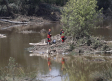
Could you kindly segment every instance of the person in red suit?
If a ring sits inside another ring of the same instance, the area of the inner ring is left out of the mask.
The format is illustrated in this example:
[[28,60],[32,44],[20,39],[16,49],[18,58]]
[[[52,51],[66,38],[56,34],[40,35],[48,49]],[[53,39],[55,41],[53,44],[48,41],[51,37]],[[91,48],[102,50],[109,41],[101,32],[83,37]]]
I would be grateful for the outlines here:
[[63,29],[61,29],[60,36],[62,33]]
[[61,28],[61,33],[60,33],[62,41],[63,44],[65,40],[64,32]]
[[51,41],[51,35],[52,37],[51,33],[51,29],[49,29],[49,31],[47,35],[48,43],[49,45]]

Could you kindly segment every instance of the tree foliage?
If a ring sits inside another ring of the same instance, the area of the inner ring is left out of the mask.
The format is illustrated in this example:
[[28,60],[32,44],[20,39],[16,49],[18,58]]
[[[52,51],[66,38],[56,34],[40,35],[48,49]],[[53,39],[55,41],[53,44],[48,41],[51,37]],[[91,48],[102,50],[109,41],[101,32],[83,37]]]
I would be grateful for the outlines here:
[[95,27],[95,23],[96,23],[98,19],[98,15],[100,14],[100,11],[97,11],[97,1],[95,0],[70,0],[65,6],[62,12],[62,20],[61,20],[63,24],[63,28],[65,32],[66,35],[69,35],[74,37],[76,36],[80,37],[83,36],[83,37],[90,34],[90,28],[91,28]]
[[[40,13],[41,7],[40,9],[40,4],[44,3],[48,4],[45,6],[50,5],[51,5],[51,8],[53,4],[54,5],[62,6],[66,4],[66,2],[70,1],[68,0],[0,0],[0,16],[12,16],[10,15],[15,14],[30,15],[37,15],[42,13]],[[110,0],[96,0],[98,1],[97,6],[98,4],[100,10],[102,8],[106,9],[111,5],[112,1]],[[80,1],[79,2],[81,5],[83,1],[79,0],[76,1]],[[7,1],[8,4],[6,4]],[[47,10],[49,10],[48,8]],[[46,14],[45,12],[44,14]]]
[[[9,11],[10,11],[16,14],[29,15],[35,15],[40,12],[37,11],[40,9],[39,6],[41,3],[45,3],[50,5],[54,4],[57,5],[62,6],[69,0],[0,0],[0,15],[2,16],[11,15],[7,13],[9,13]],[[7,9],[6,7],[7,5]]]

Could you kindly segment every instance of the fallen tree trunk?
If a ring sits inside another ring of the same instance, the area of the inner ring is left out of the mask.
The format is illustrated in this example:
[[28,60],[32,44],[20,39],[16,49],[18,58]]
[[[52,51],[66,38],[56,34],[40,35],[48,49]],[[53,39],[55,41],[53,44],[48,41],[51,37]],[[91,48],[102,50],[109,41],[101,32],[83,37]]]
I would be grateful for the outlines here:
[[33,46],[37,45],[40,46],[44,46],[48,44],[46,43],[29,43],[29,45],[35,45]]
[[0,17],[0,19],[11,19],[11,17]]
[[24,22],[16,21],[12,21],[4,19],[0,19],[0,21],[5,22],[16,24],[28,24],[30,22]]

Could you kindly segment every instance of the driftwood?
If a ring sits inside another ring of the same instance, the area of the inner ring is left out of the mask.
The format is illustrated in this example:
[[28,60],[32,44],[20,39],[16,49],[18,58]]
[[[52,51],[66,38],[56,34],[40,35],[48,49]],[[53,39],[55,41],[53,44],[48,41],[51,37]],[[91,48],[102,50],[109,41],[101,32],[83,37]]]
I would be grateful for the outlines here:
[[11,17],[0,17],[0,19],[11,19]]
[[48,54],[36,54],[38,53],[34,54],[35,53],[28,55],[30,56],[48,56]]
[[6,35],[2,34],[0,34],[0,38],[6,38]]
[[85,54],[112,54],[112,50],[108,51],[96,51],[88,53]]
[[29,43],[29,45],[33,45],[36,46],[34,45],[43,46],[48,44],[46,43]]
[[13,26],[9,26],[1,28],[1,30],[5,30],[11,28],[17,27],[21,27],[23,25],[11,25]]
[[112,43],[112,41],[103,41],[106,43]]
[[5,22],[16,24],[28,24],[30,22],[26,22],[14,21],[4,19],[0,19],[0,21]]
[[57,76],[49,75],[42,75],[36,78],[38,79],[36,80],[41,81],[50,81],[54,78],[58,77],[62,77],[62,75],[55,75]]
[[27,34],[30,33],[38,33],[36,31],[28,30],[22,30],[24,31],[19,31],[19,33]]

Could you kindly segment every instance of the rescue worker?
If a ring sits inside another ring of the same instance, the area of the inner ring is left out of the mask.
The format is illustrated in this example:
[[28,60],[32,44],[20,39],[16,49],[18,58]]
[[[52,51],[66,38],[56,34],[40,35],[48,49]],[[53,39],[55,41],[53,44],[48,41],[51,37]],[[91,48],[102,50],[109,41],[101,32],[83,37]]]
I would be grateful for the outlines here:
[[49,57],[48,59],[48,66],[50,72],[51,70],[51,62]]
[[62,56],[62,61],[61,62],[62,66],[61,70],[63,70],[65,67],[65,60]]
[[62,43],[64,43],[65,39],[64,32],[62,29],[61,34]]
[[48,40],[48,44],[50,44],[52,34],[51,36],[51,29],[49,29],[49,31],[47,35]]
[[61,29],[60,36],[62,33],[63,29]]

